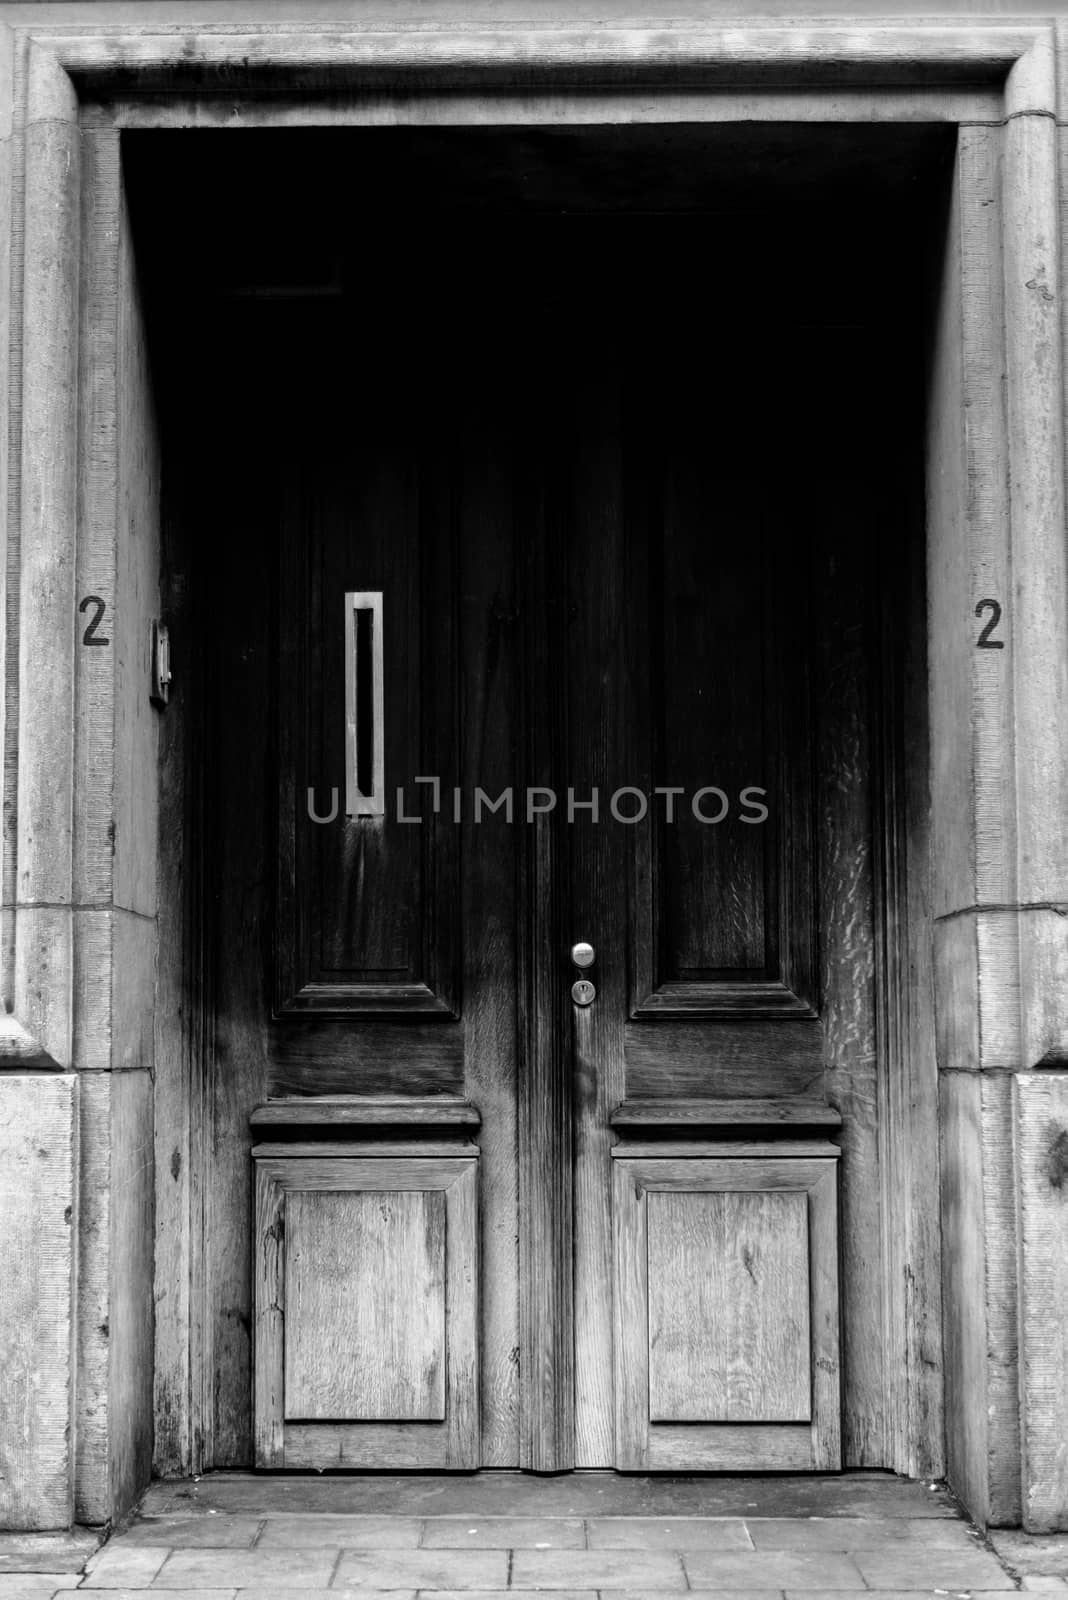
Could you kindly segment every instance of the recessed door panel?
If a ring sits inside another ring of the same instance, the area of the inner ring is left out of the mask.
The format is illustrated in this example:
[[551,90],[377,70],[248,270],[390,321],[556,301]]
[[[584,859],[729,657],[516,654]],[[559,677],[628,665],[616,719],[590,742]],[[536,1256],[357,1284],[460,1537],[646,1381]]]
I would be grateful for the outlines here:
[[804,1192],[650,1192],[647,1202],[649,1390],[650,1422],[742,1422],[807,1421],[810,1417],[809,1275],[807,1199]]
[[836,1468],[840,1463],[836,1151],[829,1145],[817,1156],[788,1143],[751,1148],[745,1156],[661,1154],[652,1145],[631,1156],[621,1145],[614,1158],[616,1463],[631,1470],[738,1470],[746,1460],[752,1470]]
[[256,1465],[277,1468],[474,1467],[480,1463],[479,1379],[478,1150],[459,1153],[445,1144],[394,1150],[323,1141],[318,1144],[255,1146],[254,1299],[255,1318],[254,1395]]
[[441,1421],[444,1416],[445,1334],[445,1200],[441,1191],[293,1192],[287,1203],[285,1382],[286,1419]]

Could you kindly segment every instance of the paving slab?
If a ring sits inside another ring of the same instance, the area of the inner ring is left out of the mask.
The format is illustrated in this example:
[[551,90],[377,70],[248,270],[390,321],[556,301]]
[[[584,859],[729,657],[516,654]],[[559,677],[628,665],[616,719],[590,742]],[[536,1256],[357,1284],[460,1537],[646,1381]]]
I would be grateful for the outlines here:
[[1004,1590],[1011,1580],[999,1561],[986,1550],[952,1551],[934,1549],[912,1550],[903,1547],[889,1550],[855,1550],[850,1554],[870,1588],[878,1589],[937,1588],[983,1590]]
[[832,1517],[828,1518],[798,1518],[746,1519],[745,1524],[756,1550],[814,1550],[847,1551],[860,1548],[878,1549],[884,1546],[906,1545],[912,1547],[953,1549],[965,1551],[977,1548],[981,1535],[962,1519],[924,1519]]
[[1068,1578],[1068,1534],[1038,1535],[1030,1534],[1018,1529],[1005,1530],[990,1530],[989,1539],[998,1555],[1019,1575],[1034,1574]]
[[[417,1591],[413,1589],[382,1589],[361,1585],[357,1587],[348,1586],[319,1589],[266,1587],[246,1588],[235,1590],[236,1600],[373,1600],[380,1595],[385,1600],[417,1600]],[[169,1593],[165,1600],[172,1600]]]
[[509,1553],[501,1550],[421,1550],[354,1551],[342,1555],[335,1579],[336,1587],[440,1589],[503,1589],[509,1586]]
[[609,1519],[589,1519],[586,1525],[590,1549],[625,1548],[629,1549],[716,1550],[751,1550],[753,1545],[742,1519],[657,1518],[613,1518]]
[[147,1587],[154,1579],[170,1553],[168,1548],[129,1544],[120,1536],[112,1541],[89,1560],[82,1587],[117,1589]]
[[154,1588],[189,1589],[218,1587],[249,1588],[328,1588],[340,1555],[337,1549],[244,1549],[174,1549],[154,1579]]
[[262,1519],[254,1517],[240,1517],[210,1511],[193,1515],[140,1518],[120,1534],[125,1545],[148,1545],[172,1548],[193,1547],[220,1548],[252,1548],[263,1525]]
[[[973,1591],[967,1588],[951,1587],[939,1587],[932,1589],[864,1589],[852,1591],[835,1591],[834,1600],[973,1600]],[[992,1591],[983,1590],[975,1592],[974,1600],[1007,1600],[1010,1594],[1014,1600],[1019,1600],[1019,1591]],[[786,1590],[784,1600],[813,1600],[813,1590]]]
[[424,1548],[484,1548],[488,1549],[553,1548],[586,1549],[586,1526],[581,1519],[567,1518],[509,1517],[486,1517],[482,1518],[439,1518],[426,1520],[423,1525],[422,1544]]
[[[782,1600],[782,1591],[778,1589],[718,1589],[688,1590],[686,1600]],[[600,1591],[600,1600],[676,1600],[673,1592],[666,1593],[646,1590],[605,1590]],[[871,1591],[865,1591],[865,1600],[871,1600]],[[558,1600],[554,1594],[550,1600]]]
[[832,1552],[757,1551],[726,1554],[708,1551],[684,1552],[683,1561],[690,1586],[694,1589],[709,1588],[832,1590],[864,1588],[864,1580],[852,1557]]
[[20,1574],[37,1573],[50,1574],[81,1573],[87,1559],[100,1543],[101,1534],[96,1530],[77,1528],[71,1531],[44,1533],[0,1533],[0,1574]]
[[23,1597],[32,1596],[36,1600],[50,1599],[54,1594],[72,1590],[80,1583],[78,1573],[37,1573],[33,1574],[12,1574],[0,1575],[0,1600],[23,1600]]
[[[417,1591],[413,1589],[381,1589],[363,1585],[355,1587],[347,1586],[318,1589],[266,1587],[245,1588],[235,1591],[236,1600],[375,1600],[378,1596],[385,1600],[417,1600]],[[168,1593],[167,1600],[172,1600]]]
[[600,1590],[607,1588],[640,1587],[647,1590],[681,1591],[687,1588],[685,1573],[679,1555],[673,1551],[627,1550],[553,1551],[517,1550],[512,1554],[511,1585],[517,1588],[543,1589],[594,1588]]
[[[537,1590],[503,1589],[499,1590],[482,1590],[477,1592],[477,1600],[598,1600],[598,1592],[593,1589],[551,1590],[547,1597],[545,1591]],[[468,1600],[471,1590],[443,1590],[421,1589],[417,1600]],[[642,1591],[641,1600],[656,1600],[648,1591]],[[369,1591],[361,1590],[358,1594],[365,1596]],[[676,1591],[672,1591],[672,1600],[675,1600]]]
[[418,1546],[424,1525],[421,1519],[378,1515],[345,1515],[286,1514],[266,1519],[257,1544],[257,1549],[282,1548],[375,1548],[390,1549],[413,1548]]

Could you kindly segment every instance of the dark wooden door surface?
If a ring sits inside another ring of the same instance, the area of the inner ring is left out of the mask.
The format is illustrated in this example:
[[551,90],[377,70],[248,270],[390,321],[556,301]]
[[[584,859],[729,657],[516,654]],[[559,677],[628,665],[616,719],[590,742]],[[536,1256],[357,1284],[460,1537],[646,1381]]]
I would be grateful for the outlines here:
[[[399,241],[365,268],[362,300],[295,306],[227,322],[255,402],[232,422],[210,523],[209,705],[205,768],[213,1030],[206,1343],[217,1467],[253,1461],[253,1230],[249,1116],[272,1096],[392,1098],[477,1107],[479,1462],[491,1466],[666,1465],[731,1465],[787,1465],[813,1404],[816,1278],[838,1264],[815,1254],[797,1277],[800,1243],[835,1254],[826,1196],[839,1186],[846,1463],[878,1462],[883,1444],[879,1160],[875,1086],[871,557],[885,519],[870,493],[873,451],[849,398],[862,379],[855,333],[829,325],[826,295],[799,279],[797,302],[767,311],[714,218],[526,221],[441,245],[432,304],[421,293],[421,260]],[[345,818],[345,594],[382,593],[385,817]],[[744,1103],[841,1113],[841,1172],[828,1191],[813,1148],[800,1178],[772,1164],[743,1183],[708,1141],[709,1105]],[[369,1261],[412,1239],[413,1283],[443,1294],[426,1228],[443,1240],[442,1168],[421,1197],[382,1217],[358,1195],[326,1219],[339,1236],[370,1227]],[[397,1465],[459,1463],[417,1443],[445,1407],[433,1339],[453,1337],[440,1321],[405,1348],[414,1407],[388,1387]],[[636,1303],[620,1280],[622,1207],[612,1188],[649,1156],[683,1162],[642,1211],[643,1247],[662,1263]],[[645,1340],[650,1411],[636,1445],[616,1410],[621,1362]],[[593,1004],[572,1003],[570,943],[595,946]],[[309,1235],[302,1249],[333,1282],[353,1268]],[[710,1340],[710,1305],[727,1301],[741,1320]],[[557,804],[528,821],[526,789],[551,788]],[[335,1464],[370,1465],[342,1413],[348,1434]],[[319,1362],[345,1333],[300,1334]],[[477,806],[512,791],[512,818]]]

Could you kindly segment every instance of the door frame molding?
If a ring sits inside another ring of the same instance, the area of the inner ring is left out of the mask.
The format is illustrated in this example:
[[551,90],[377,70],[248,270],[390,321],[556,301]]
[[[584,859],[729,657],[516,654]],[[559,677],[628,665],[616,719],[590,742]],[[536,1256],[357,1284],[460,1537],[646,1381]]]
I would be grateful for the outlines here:
[[[0,278],[12,290],[0,366],[0,442],[22,441],[0,472],[0,520],[15,556],[22,603],[8,615],[6,720],[19,739],[5,777],[17,801],[17,842],[6,868],[5,957],[10,1009],[26,1034],[61,1065],[87,1066],[84,1037],[95,994],[81,979],[93,936],[79,901],[71,838],[92,822],[103,779],[78,764],[75,736],[93,710],[86,674],[120,670],[74,648],[76,537],[88,516],[121,566],[136,531],[84,472],[88,414],[76,327],[93,260],[85,248],[93,196],[84,189],[79,135],[92,128],[116,141],[122,127],[451,121],[888,119],[925,115],[962,126],[929,422],[937,466],[928,485],[928,660],[932,753],[929,771],[911,773],[913,823],[932,805],[931,886],[909,864],[921,832],[889,831],[883,921],[890,944],[906,922],[917,936],[905,984],[883,963],[894,997],[883,1029],[904,1063],[885,1103],[894,1227],[886,1247],[896,1350],[907,1359],[894,1397],[898,1470],[937,1473],[942,1460],[938,1221],[932,1148],[930,1015],[937,1008],[943,1127],[941,1185],[947,1248],[946,1348],[968,1400],[949,1421],[949,1467],[975,1515],[1042,1525],[1056,1491],[1058,1420],[1042,1412],[1052,1357],[1018,1311],[1044,1270],[1038,1242],[1015,1258],[1023,1193],[1001,1147],[1025,1109],[1020,1076],[1068,1061],[1068,1007],[1062,909],[1068,900],[1062,796],[1068,791],[1068,611],[1064,551],[1063,350],[1060,325],[1055,40],[1052,26],[1008,21],[816,23],[604,24],[197,25],[176,3],[166,26],[32,24],[0,31],[0,103],[14,106],[14,137],[0,139],[0,206],[10,208]],[[156,1454],[159,1471],[194,1471],[210,1456],[209,1423],[189,1353],[200,1323],[195,1274],[203,1228],[196,1108],[204,1099],[190,1021],[183,1083],[157,1081],[157,1280],[190,1287],[157,1311],[156,1387],[178,1411]],[[144,1255],[83,1238],[82,1282],[106,1280],[109,1295],[150,1296]],[[974,650],[973,601],[997,586],[1013,603],[1006,647],[996,659]],[[551,1405],[527,1456],[551,1463],[562,1412]],[[119,338],[124,288],[114,286],[101,339]],[[992,1453],[1013,1451],[1022,1468],[995,1481]],[[997,1314],[998,1360],[979,1344]],[[934,980],[925,975],[925,951],[934,926]],[[174,1164],[185,1174],[176,1196],[165,1181]],[[970,406],[972,436],[963,438],[962,405]],[[154,819],[145,817],[144,841],[154,849]],[[100,971],[120,977],[112,950]],[[993,380],[1003,355],[1006,395]]]

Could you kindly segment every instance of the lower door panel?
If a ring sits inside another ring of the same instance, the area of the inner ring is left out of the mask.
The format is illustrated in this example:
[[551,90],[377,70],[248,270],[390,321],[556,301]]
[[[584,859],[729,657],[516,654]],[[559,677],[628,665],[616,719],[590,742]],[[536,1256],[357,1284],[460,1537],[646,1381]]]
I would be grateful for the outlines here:
[[276,1468],[472,1468],[479,1465],[477,1146],[467,1144],[425,1148],[330,1144],[254,1146],[255,1190],[255,1465]]
[[634,1470],[826,1470],[840,1467],[838,1280],[836,1209],[837,1148],[821,1142],[795,1145],[618,1147],[614,1154],[616,1436],[617,1466]]

